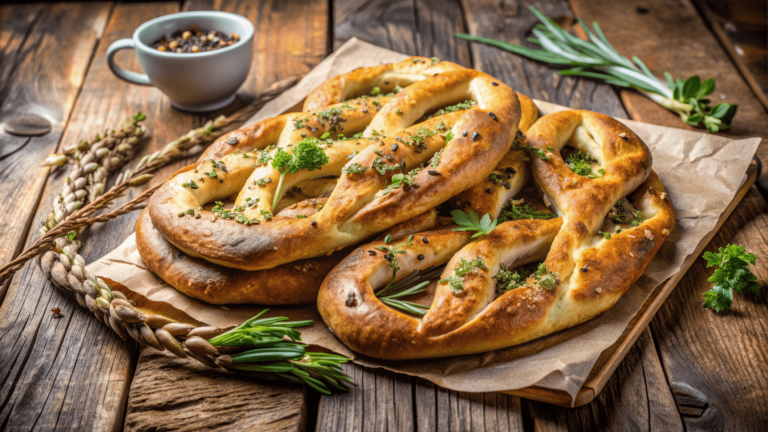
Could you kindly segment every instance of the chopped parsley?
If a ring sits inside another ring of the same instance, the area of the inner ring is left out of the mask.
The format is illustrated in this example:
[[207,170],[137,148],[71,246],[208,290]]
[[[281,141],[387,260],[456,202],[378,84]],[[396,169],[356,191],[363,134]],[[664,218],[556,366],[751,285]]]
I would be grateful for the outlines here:
[[192,180],[188,180],[187,182],[182,183],[182,186],[194,189],[198,189],[199,186],[193,181]]
[[399,141],[413,146],[416,148],[416,153],[420,153],[427,148],[425,141],[428,137],[433,136],[438,132],[429,130],[427,127],[420,127],[416,132],[416,134],[412,134],[408,132],[405,133],[408,135],[404,140],[399,137],[395,138]]
[[624,202],[621,198],[609,212],[608,216],[614,223],[630,225],[632,227],[637,227],[644,221],[642,211],[636,210],[631,210],[624,207]]
[[450,113],[469,109],[477,103],[468,99],[463,102],[459,103],[442,108],[427,118],[433,118],[442,115]]
[[254,180],[254,184],[258,185],[259,186],[264,186],[272,182],[272,179],[270,178],[260,178],[262,179]]
[[430,158],[429,165],[434,168],[435,168],[439,166],[441,160],[441,156],[443,149],[440,149],[439,151],[435,153],[431,159]]
[[[551,159],[543,150],[534,147],[522,145],[516,140],[512,144],[511,149],[521,149],[525,151],[531,155],[537,156],[546,161],[550,161]],[[554,151],[554,148],[550,147],[549,146],[548,151]]]
[[417,174],[424,168],[422,167],[411,170],[408,174],[399,173],[394,175],[391,179],[391,184],[386,187],[383,191],[383,195],[386,195],[396,188],[404,187],[404,188],[412,186],[416,174]]
[[601,174],[593,174],[592,168],[590,163],[595,161],[590,154],[576,150],[571,154],[565,162],[570,170],[579,175],[589,178],[600,178],[604,172],[602,169],[598,172]]
[[271,157],[270,151],[274,149],[275,147],[273,144],[265,149],[261,150],[255,150],[253,151],[259,154],[258,160],[257,158],[257,163],[261,165],[265,165],[266,166],[272,159],[272,155]]
[[362,173],[368,170],[370,168],[366,167],[362,167],[359,163],[352,163],[342,168],[341,172],[347,174],[357,174]]
[[529,286],[525,279],[532,274],[530,271],[526,271],[522,269],[513,272],[508,270],[505,264],[501,263],[499,273],[494,277],[497,283],[496,290],[500,293],[504,293],[523,286]]
[[294,130],[298,130],[302,128],[308,128],[310,127],[306,124],[309,120],[309,118],[298,118],[293,120]]
[[372,163],[371,168],[374,169],[382,175],[386,175],[387,172],[391,171],[395,171],[401,169],[400,165],[390,165],[384,162],[384,160],[392,161],[395,157],[391,155],[377,157]]
[[500,175],[495,173],[491,173],[486,179],[488,181],[492,183],[497,186],[499,186],[503,184],[505,179],[504,177]]
[[468,261],[461,257],[459,263],[454,268],[454,275],[448,277],[440,280],[438,283],[447,282],[454,294],[459,294],[463,289],[464,278],[470,273],[477,272],[478,269],[488,270],[487,265],[482,260],[478,258]]
[[515,200],[510,200],[503,206],[498,219],[499,223],[516,220],[529,219],[551,219],[557,217],[557,215],[553,213],[536,211],[534,206],[530,204],[522,204],[522,200],[517,201]]
[[538,285],[546,289],[551,291],[555,289],[557,285],[557,274],[553,272],[548,271],[546,267],[545,263],[542,262],[537,268],[533,275]]
[[216,217],[225,219],[234,220],[239,223],[246,225],[255,224],[259,224],[261,221],[257,218],[249,218],[242,213],[245,206],[240,206],[236,207],[232,210],[226,209],[223,208],[223,202],[216,201],[214,206],[211,211]]

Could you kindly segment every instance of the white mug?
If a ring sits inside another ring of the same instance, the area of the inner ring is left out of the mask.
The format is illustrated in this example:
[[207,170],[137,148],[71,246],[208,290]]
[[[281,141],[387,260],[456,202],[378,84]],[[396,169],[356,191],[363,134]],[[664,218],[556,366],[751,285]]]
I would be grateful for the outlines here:
[[[107,52],[107,61],[111,70],[117,77],[134,84],[155,86],[169,97],[173,106],[184,111],[201,112],[213,111],[225,107],[234,101],[237,90],[246,79],[252,62],[254,27],[247,18],[231,13],[212,11],[197,11],[171,14],[148,21],[137,28],[131,38],[118,40],[111,44]],[[237,33],[240,37],[239,41],[227,47],[195,53],[181,53],[163,52],[151,47],[154,42],[179,30],[188,30],[193,23],[204,31],[215,31],[227,34]],[[121,49],[134,49],[145,74],[125,70],[116,64],[114,56]]]

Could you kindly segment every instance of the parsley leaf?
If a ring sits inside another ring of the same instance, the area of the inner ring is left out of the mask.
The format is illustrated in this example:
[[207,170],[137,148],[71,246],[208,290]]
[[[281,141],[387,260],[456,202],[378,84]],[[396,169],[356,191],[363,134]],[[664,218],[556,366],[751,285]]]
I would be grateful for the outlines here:
[[183,188],[184,187],[188,187],[194,189],[198,189],[199,186],[193,181],[192,180],[188,180],[187,182],[182,183]]
[[396,188],[404,187],[408,187],[412,186],[416,174],[418,174],[423,168],[417,168],[412,170],[406,174],[399,173],[394,175],[391,179],[392,183],[385,188],[382,195],[386,195]]
[[368,170],[370,168],[361,166],[360,164],[355,162],[355,163],[348,164],[348,165],[343,168],[342,168],[341,172],[347,174],[357,174],[362,173]]
[[[537,156],[546,161],[550,161],[551,159],[544,151],[538,148],[523,145],[519,144],[516,139],[511,147],[513,149],[521,149],[532,155]],[[555,150],[550,147],[549,151]]]
[[599,170],[600,174],[593,174],[590,162],[595,161],[590,154],[575,150],[565,162],[570,170],[579,175],[589,178],[600,178],[604,172],[604,170]]
[[459,103],[442,108],[427,118],[430,119],[442,115],[454,112],[470,109],[476,102],[470,100],[466,100],[463,102]]
[[273,157],[272,166],[277,169],[281,173],[274,199],[272,207],[276,208],[285,175],[289,172],[294,174],[300,170],[305,170],[310,171],[319,169],[329,162],[329,158],[320,146],[320,142],[317,138],[311,137],[301,141],[293,147],[292,153],[285,152],[282,148],[278,148]]
[[761,286],[756,282],[757,278],[749,269],[750,264],[754,265],[757,257],[751,253],[746,253],[742,245],[728,245],[724,248],[720,248],[716,254],[707,250],[702,257],[707,261],[707,267],[719,267],[707,281],[715,283],[713,288],[703,294],[705,299],[703,307],[712,308],[717,312],[726,309],[732,309],[733,290],[743,295],[749,292],[758,296]]
[[469,215],[460,210],[454,210],[450,212],[454,221],[460,227],[456,228],[453,228],[452,231],[478,231],[470,238],[473,238],[490,233],[497,225],[498,219],[491,220],[490,216],[487,212],[482,218],[479,218],[478,214],[470,210]]

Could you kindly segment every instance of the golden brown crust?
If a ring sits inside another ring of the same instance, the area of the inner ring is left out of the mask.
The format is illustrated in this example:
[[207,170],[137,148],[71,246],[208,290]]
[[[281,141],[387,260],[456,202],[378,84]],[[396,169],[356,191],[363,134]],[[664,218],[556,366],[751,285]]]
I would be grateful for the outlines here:
[[[543,117],[529,131],[530,142],[546,152],[550,162],[534,157],[533,168],[536,183],[563,217],[546,220],[517,220],[501,224],[488,235],[469,243],[469,235],[444,228],[417,235],[428,237],[428,243],[416,241],[412,246],[394,245],[407,251],[398,257],[401,278],[413,271],[449,261],[441,279],[454,277],[460,260],[481,260],[486,268],[479,267],[464,276],[459,293],[454,293],[447,282],[438,283],[431,309],[421,320],[388,307],[375,296],[374,291],[388,282],[392,273],[382,257],[364,253],[378,244],[373,243],[357,249],[341,262],[324,281],[318,296],[318,310],[331,331],[353,350],[369,356],[396,360],[476,353],[516,345],[584,322],[609,309],[642,274],[675,224],[674,212],[659,178],[650,169],[650,154],[644,144],[625,126],[600,114],[578,111]],[[606,171],[602,178],[581,177],[568,169],[558,152],[566,142],[578,147],[588,142],[574,138],[574,131],[586,122],[601,144],[590,150]],[[501,262],[512,267],[542,259],[546,255],[544,274],[530,276],[525,284],[493,298]],[[643,213],[637,225],[618,221],[623,230],[606,239],[597,230],[618,226],[604,220],[617,201],[633,190],[631,207]],[[349,306],[344,302],[352,294],[357,300],[357,305]],[[424,260],[413,259],[418,254],[424,255]]]
[[[271,269],[251,272],[219,266],[198,258],[188,256],[170,244],[152,224],[148,211],[145,209],[141,214],[136,227],[136,236],[137,248],[142,259],[150,270],[170,285],[186,295],[213,304],[245,304],[252,303],[268,305],[276,305],[310,303],[316,301],[318,289],[326,276],[353,248],[348,248],[326,256],[296,261]],[[383,234],[391,234],[395,240],[434,227],[436,213],[433,209],[394,227]],[[305,207],[303,213],[310,214],[313,203],[301,202],[297,208]],[[288,208],[280,214],[289,213]]]
[[314,111],[330,105],[337,104],[353,98],[368,94],[373,87],[379,87],[382,94],[390,92],[397,86],[405,87],[418,81],[431,76],[452,70],[465,69],[461,66],[447,61],[434,61],[430,58],[420,57],[411,57],[400,62],[371,67],[359,68],[347,73],[328,79],[310,93],[305,100],[302,111],[309,112]]
[[152,224],[148,211],[144,209],[135,230],[138,252],[149,269],[170,285],[186,295],[213,304],[241,304],[252,303],[272,305],[310,303],[316,300],[317,291],[324,278],[337,263],[346,255],[345,251],[340,251],[327,256],[293,262],[272,269],[252,272],[243,271],[211,264],[205,260],[188,256],[170,244]]
[[[529,158],[523,150],[515,149],[510,149],[504,157],[494,169],[492,173],[496,175],[493,182],[487,177],[472,187],[462,192],[452,199],[450,204],[455,208],[463,209],[468,207],[480,215],[489,214],[498,214],[505,203],[517,194],[520,190],[514,184],[524,185],[530,177],[530,169]],[[527,145],[525,134],[538,117],[537,107],[529,97],[518,93],[518,97],[521,107],[521,117],[518,136],[516,139]]]
[[[270,222],[246,226],[231,220],[214,219],[210,213],[201,210],[202,218],[196,219],[177,217],[178,213],[189,208],[196,208],[208,201],[230,196],[244,186],[250,162],[234,155],[224,157],[228,172],[219,172],[219,184],[209,181],[194,189],[181,187],[187,180],[206,181],[198,169],[210,170],[206,162],[169,180],[151,199],[149,207],[153,225],[174,245],[185,252],[217,264],[249,270],[260,270],[327,253],[351,244],[424,212],[487,176],[507,151],[520,119],[520,108],[516,94],[504,85],[490,85],[494,80],[483,73],[464,69],[440,74],[407,87],[381,108],[369,127],[397,129],[416,121],[429,111],[471,96],[480,100],[481,106],[429,120],[381,140],[380,150],[369,145],[349,162],[369,167],[382,154],[390,154],[404,162],[407,171],[425,163],[438,149],[445,147],[437,176],[425,170],[417,175],[410,190],[397,189],[385,196],[378,193],[393,174],[381,175],[372,169],[360,174],[342,175],[324,210],[312,218],[298,219],[274,217]],[[424,141],[425,149],[403,145],[395,152],[392,145],[423,128],[435,129],[441,121],[453,127],[456,136],[447,147],[443,134],[433,135]],[[252,210],[262,210],[266,200],[261,200]],[[300,171],[298,181],[311,174]],[[460,134],[461,129],[472,132],[465,137]],[[320,169],[317,175],[329,175]]]

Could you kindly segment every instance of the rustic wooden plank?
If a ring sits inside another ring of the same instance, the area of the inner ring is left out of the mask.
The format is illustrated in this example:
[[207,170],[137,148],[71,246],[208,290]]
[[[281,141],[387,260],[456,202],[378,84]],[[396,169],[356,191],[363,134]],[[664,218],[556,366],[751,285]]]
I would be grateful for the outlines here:
[[[304,430],[306,423],[305,388],[287,385],[258,383],[220,370],[214,371],[191,359],[180,359],[168,353],[144,348],[139,358],[135,377],[131,385],[129,408],[125,422],[125,430],[130,432],[165,430],[236,430],[289,431]],[[163,375],[159,380],[158,371]]]
[[[586,109],[621,118],[628,117],[614,91],[610,86],[579,78],[561,76],[552,69],[545,65],[485,44],[473,43],[471,49],[476,68],[500,79],[517,91],[530,97],[579,109]],[[463,0],[466,13],[467,26],[470,34],[516,43],[525,43],[531,28],[539,21],[527,8],[532,6],[562,25],[573,20],[567,4],[563,1],[555,0],[524,0],[520,1],[472,0]]]
[[[693,75],[699,75],[702,79],[714,77],[717,87],[711,98],[715,102],[724,101],[738,104],[739,108],[732,129],[722,135],[735,137],[752,136],[768,137],[768,114],[712,33],[707,28],[698,12],[690,2],[663,0],[653,0],[642,3],[649,13],[637,13],[635,3],[630,1],[600,0],[590,1],[572,0],[571,4],[579,17],[588,22],[597,21],[608,39],[621,54],[630,57],[637,54],[655,75],[660,76],[667,70],[675,77],[684,79]],[[694,129],[681,121],[677,115],[661,107],[635,91],[621,89],[620,96],[632,118],[644,122],[679,128]],[[768,166],[768,146],[764,140],[757,152],[764,166]],[[768,172],[764,171],[757,181],[764,194],[768,189]]]
[[[687,430],[768,430],[768,412],[761,407],[768,398],[768,336],[768,293],[763,287],[760,297],[734,295],[733,311],[717,314],[710,310],[702,308],[703,293],[712,287],[707,281],[713,270],[707,269],[704,260],[698,259],[658,313],[651,325],[659,350],[667,378],[671,386]],[[762,287],[768,283],[768,206],[760,194],[753,187],[706,249],[713,251],[728,244],[743,244],[746,250],[757,255],[757,263],[752,269]]]
[[[307,422],[307,392],[303,387],[269,385],[217,372],[205,372],[200,368],[183,368],[190,363],[144,349],[140,357],[128,400],[125,428],[132,431],[186,428],[190,430],[213,429],[303,430]],[[238,93],[239,105],[253,100],[255,94],[276,81],[307,72],[325,57],[327,48],[328,4],[322,1],[278,1],[246,2],[217,0],[213,1],[189,1],[184,4],[184,10],[221,10],[246,16],[256,27],[254,60],[248,79]],[[170,110],[162,107],[163,117]],[[133,224],[136,214],[130,218]]]
[[390,49],[407,54],[434,57],[455,62],[465,66],[472,65],[467,43],[453,36],[454,33],[465,31],[463,24],[461,7],[457,0],[444,1],[438,0],[407,0],[385,1],[344,0],[333,2],[334,36],[334,46],[337,48],[349,39],[353,37]]
[[[129,347],[89,313],[80,307],[69,294],[63,294],[53,288],[36,265],[29,265],[12,280],[7,296],[0,310],[0,359],[10,367],[3,369],[0,394],[0,424],[21,430],[65,428],[80,429],[112,430],[121,428],[129,382],[135,362],[129,354]],[[79,98],[71,116],[70,127],[61,140],[66,145],[116,124],[139,110],[149,113],[158,112],[160,103],[167,104],[157,90],[149,88],[133,88],[113,77],[106,66],[105,55],[108,45],[116,39],[130,36],[134,28],[146,20],[178,10],[178,3],[120,6],[115,9],[96,54]],[[89,262],[116,247],[133,228],[135,217],[127,216],[104,226],[94,227],[81,237],[85,244],[80,252]],[[43,220],[50,207],[53,195],[59,191],[61,174],[50,177],[35,221]],[[200,120],[177,124],[178,129],[164,132],[158,127],[148,148],[158,148],[168,140],[186,131]],[[87,23],[74,17],[60,19],[67,27],[81,31]],[[130,68],[138,69],[138,63],[130,53],[126,53],[119,61]],[[63,310],[60,318],[52,318],[49,311],[55,305]],[[80,6],[64,5],[70,10],[76,10]],[[93,11],[93,3],[82,7]],[[158,121],[156,125],[173,127]],[[51,67],[40,61],[40,67]],[[31,242],[33,234],[26,241]]]
[[368,369],[354,364],[344,364],[343,369],[356,382],[358,386],[348,386],[348,392],[322,398],[318,410],[317,431],[405,431],[414,430],[412,387],[412,381],[410,377],[385,371]]
[[695,0],[694,2],[714,34],[719,40],[741,72],[742,76],[766,109],[768,109],[768,45],[766,41],[768,37],[768,6],[765,1],[753,0],[744,0],[737,2],[727,2],[708,0]]
[[531,401],[528,405],[534,424],[534,429],[541,432],[568,431],[616,430],[683,431],[683,424],[677,411],[671,391],[666,384],[664,374],[653,341],[650,330],[646,329],[615,372],[606,387],[591,404],[574,409],[557,407],[543,403]]
[[[52,131],[46,135],[32,138],[15,137],[0,129],[0,142],[4,148],[15,149],[13,153],[3,153],[0,165],[0,199],[5,203],[0,220],[0,229],[4,241],[0,243],[0,263],[6,263],[20,251],[49,171],[39,166],[46,156],[56,149],[82,83],[92,54],[104,28],[110,7],[108,3],[95,3],[90,5],[20,5],[0,7],[0,119],[1,123],[20,113],[35,113],[43,116],[52,122]],[[4,293],[0,288],[0,301]]]
[[416,379],[415,386],[416,418],[418,430],[427,431],[433,430],[450,431],[461,431],[465,430],[478,431],[523,431],[523,424],[520,398],[498,393],[476,393],[456,392],[441,388],[428,381],[421,379]]

